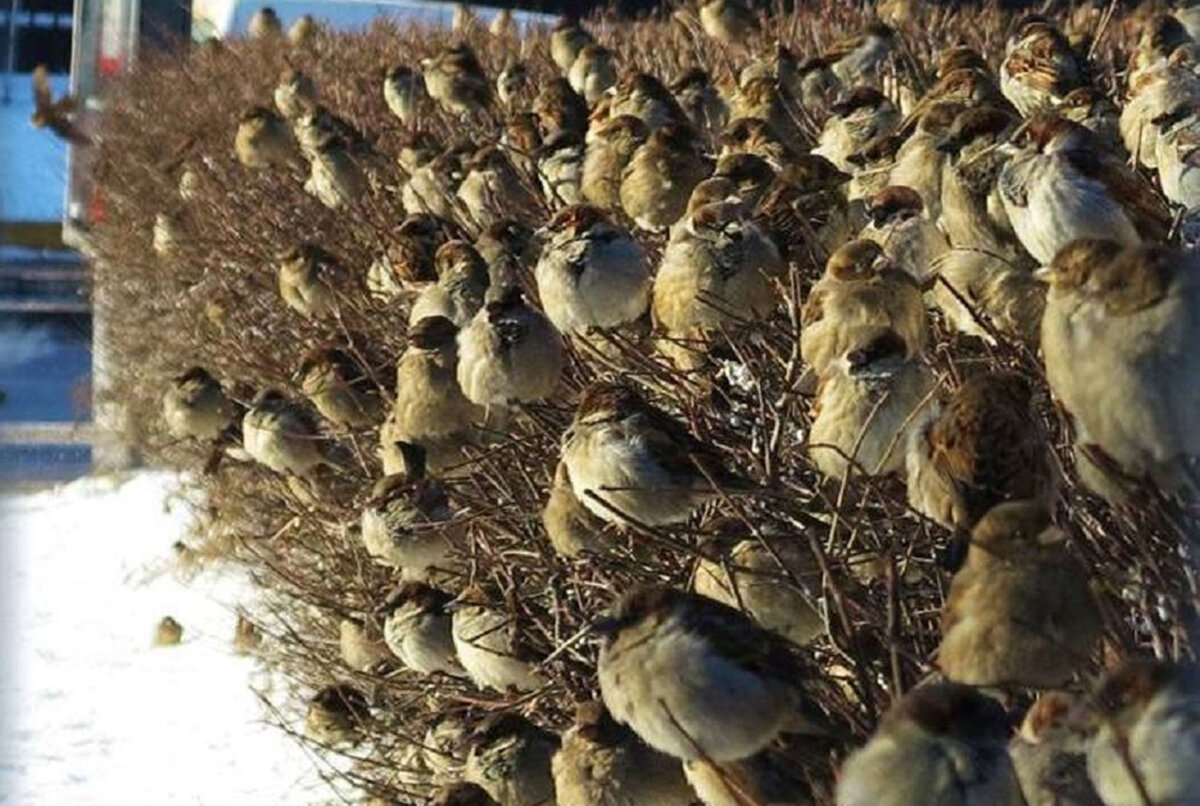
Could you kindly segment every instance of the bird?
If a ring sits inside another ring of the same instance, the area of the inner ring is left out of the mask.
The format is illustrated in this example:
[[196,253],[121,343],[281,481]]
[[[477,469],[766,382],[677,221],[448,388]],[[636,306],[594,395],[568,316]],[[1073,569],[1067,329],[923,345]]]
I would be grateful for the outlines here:
[[535,97],[530,109],[537,118],[539,127],[543,136],[547,140],[562,132],[567,132],[577,135],[583,135],[588,125],[588,105],[583,96],[575,90],[566,78],[556,77],[545,83]]
[[1064,533],[1052,525],[1044,501],[1006,501],[995,506],[974,525],[965,562],[955,575],[942,612],[942,639],[936,663],[947,679],[974,686],[1052,689],[1064,685],[1076,671],[1084,667],[1101,634],[1100,615],[1088,585],[1088,574],[1082,563],[1071,552]]
[[433,713],[420,743],[423,751],[422,756],[425,766],[432,774],[433,780],[437,783],[461,782],[466,760],[466,750],[465,743],[470,726],[468,714],[447,709]]
[[476,55],[469,45],[459,44],[443,48],[436,56],[424,59],[421,63],[426,93],[448,113],[461,116],[485,109],[491,102],[491,86]]
[[991,344],[996,340],[983,322],[987,322],[994,330],[1032,346],[1039,344],[1042,315],[1045,307],[1046,287],[1035,278],[1033,268],[1019,258],[1012,258],[980,248],[953,248],[942,254],[935,265],[936,281],[927,295],[928,300],[941,311],[947,323],[954,329],[965,334],[978,337]]
[[489,282],[488,267],[474,247],[467,240],[455,239],[446,242],[437,249],[434,259],[436,282],[422,290],[412,304],[409,314],[410,328],[428,317],[445,317],[457,327],[465,327],[483,306]]
[[1063,246],[1078,238],[1107,238],[1135,246],[1144,237],[1152,241],[1164,240],[1171,216],[1149,185],[1130,170],[1115,156],[1104,152],[1089,129],[1051,114],[1035,116],[1025,123],[1023,133],[1012,146],[1015,153],[1000,172],[999,188],[1005,211],[1022,246],[1043,265],[1048,264]]
[[1071,90],[1054,109],[1062,116],[1089,129],[1107,150],[1118,153],[1123,147],[1119,127],[1120,110],[1109,97],[1093,86],[1082,86]]
[[425,213],[417,213],[406,217],[390,236],[383,254],[373,262],[368,269],[366,280],[367,291],[375,298],[385,302],[400,296],[416,294],[438,279],[435,267],[435,252],[447,239],[448,224],[435,216]]
[[1087,766],[1089,777],[1105,806],[1132,806],[1136,804],[1185,804],[1195,800],[1195,785],[1200,767],[1200,739],[1195,716],[1200,706],[1200,672],[1194,664],[1174,663],[1139,658],[1129,660],[1108,672],[1097,687],[1091,699],[1097,712],[1099,726],[1088,747]]
[[510,288],[519,285],[532,275],[532,271],[540,253],[541,244],[532,227],[520,220],[509,218],[491,223],[475,240],[474,246],[488,267],[489,281],[485,302],[502,297]]
[[739,0],[708,0],[700,5],[698,16],[704,32],[713,39],[726,44],[735,45],[744,45],[747,39],[759,31],[760,26],[758,19],[752,11]]
[[1200,365],[1187,359],[1197,328],[1196,257],[1168,246],[1125,247],[1111,240],[1079,240],[1067,245],[1039,275],[1050,284],[1040,336],[1049,390],[1069,414],[1074,426],[1077,470],[1085,485],[1114,503],[1126,500],[1132,488],[1147,477],[1169,492],[1183,484],[1184,464],[1200,447],[1193,438]]
[[416,120],[425,92],[424,78],[411,68],[404,65],[396,65],[387,71],[383,85],[383,96],[388,109],[405,125],[412,125]]
[[428,675],[439,673],[457,677],[465,676],[465,671],[458,661],[451,631],[451,615],[445,607],[454,598],[444,591],[423,583],[410,581],[403,584],[390,596],[384,607],[385,615],[383,635],[387,649],[407,667],[421,674]]
[[840,771],[836,796],[837,806],[906,806],[937,803],[984,804],[991,806],[1023,806],[1024,802],[1006,747],[1010,731],[1005,712],[997,702],[962,684],[934,682],[909,691],[885,714],[872,737],[845,760]]
[[330,137],[317,145],[310,162],[310,176],[303,188],[313,195],[326,207],[336,210],[356,203],[368,193],[369,183],[358,162],[340,138]]
[[1029,22],[1019,28],[1006,45],[1006,55],[1000,67],[1000,89],[1022,116],[1028,117],[1055,105],[1072,90],[1084,82],[1084,70],[1070,44],[1060,31],[1047,22],[1041,20]]
[[276,389],[264,389],[255,396],[242,421],[243,446],[247,454],[253,459],[279,474],[303,477],[311,476],[318,467],[331,464],[326,455],[327,443],[314,416],[308,408],[289,400]]
[[411,172],[408,181],[403,185],[402,198],[404,209],[410,214],[427,213],[445,221],[454,221],[459,213],[456,198],[456,192],[465,175],[465,169],[463,155],[452,149],[416,166]]
[[556,465],[554,475],[542,513],[542,523],[553,548],[560,556],[570,559],[575,559],[587,553],[595,553],[602,550],[605,524],[580,503],[574,492],[566,466],[560,459]]
[[907,441],[926,407],[930,404],[934,381],[931,372],[894,329],[883,328],[876,330],[859,330],[857,337],[850,337],[846,351],[819,377],[816,399],[812,407],[812,424],[808,436],[808,455],[820,472],[829,479],[839,481],[849,475],[883,475],[904,472]]
[[764,121],[776,138],[793,150],[803,151],[808,144],[808,139],[797,123],[797,116],[774,77],[766,76],[744,82],[730,100],[728,115],[732,118],[750,118]]
[[635,150],[623,172],[619,194],[622,207],[627,215],[642,229],[659,230],[669,227],[682,217],[686,210],[689,197],[694,187],[709,175],[710,167],[704,156],[700,153],[698,143],[689,125],[666,124],[652,131],[645,142]]
[[514,106],[520,93],[528,85],[528,70],[522,62],[514,61],[506,65],[497,76],[496,83],[496,90],[497,98],[504,107],[509,108]]
[[466,782],[459,782],[441,787],[434,795],[431,802],[432,806],[500,806],[488,793],[485,789],[475,784]]
[[696,132],[705,140],[709,142],[715,141],[728,122],[729,116],[728,105],[714,86],[708,73],[699,67],[688,69],[668,85],[670,91]]
[[652,526],[681,522],[718,492],[718,487],[743,488],[749,484],[727,468],[723,458],[711,447],[703,444],[673,417],[647,402],[634,388],[626,384],[594,382],[581,393],[574,419],[563,436],[561,457],[578,501],[602,521],[621,524],[631,522]]
[[685,762],[700,759],[722,762],[742,760],[764,748],[784,731],[823,733],[825,718],[804,701],[798,685],[801,672],[782,639],[758,627],[747,615],[713,600],[657,584],[636,588],[621,599],[609,617],[594,625],[603,635],[598,664],[600,689],[604,704],[615,720],[627,725],[652,748]]
[[763,627],[798,645],[808,644],[827,630],[816,604],[821,585],[820,570],[806,541],[800,536],[763,535],[759,538],[747,536],[745,526],[735,521],[725,521],[713,528],[714,535],[701,546],[708,555],[698,560],[693,575],[692,590],[696,593],[743,611]]
[[756,218],[773,239],[785,259],[812,253],[816,258],[839,248],[852,238],[855,225],[842,188],[851,176],[839,170],[825,157],[808,154],[789,161],[778,173],[764,192],[756,208]]
[[1126,151],[1135,156],[1138,163],[1148,168],[1156,168],[1156,152],[1159,127],[1154,121],[1173,110],[1200,102],[1200,79],[1186,59],[1181,58],[1183,49],[1168,59],[1145,68],[1132,75],[1129,80],[1129,98],[1119,112],[1118,131]]
[[537,726],[518,714],[510,712],[497,712],[487,717],[470,731],[467,738],[468,753],[463,779],[481,787],[502,806],[542,806],[555,803],[554,781],[551,772],[551,761],[559,746],[559,737],[553,733]]
[[458,336],[457,380],[464,394],[473,404],[489,410],[503,410],[514,403],[530,403],[549,398],[557,388],[565,365],[565,352],[562,337],[542,312],[526,304],[522,288],[515,286],[508,289],[503,296],[485,304]]
[[758,209],[767,192],[775,181],[777,174],[768,161],[758,155],[747,153],[731,152],[718,157],[711,179],[723,179],[730,183],[732,195],[739,200],[751,211]]
[[381,637],[376,626],[365,624],[357,619],[343,618],[339,624],[339,648],[342,660],[354,672],[368,672],[379,666],[389,657],[388,650]]
[[582,174],[585,146],[581,137],[573,131],[561,131],[551,137],[537,150],[535,171],[544,197],[552,208],[579,204],[582,200]]
[[857,86],[830,107],[830,113],[818,137],[818,146],[811,151],[830,160],[839,170],[852,173],[854,167],[849,160],[850,155],[860,152],[871,141],[891,133],[902,123],[900,112],[892,102],[878,90],[870,86]]
[[937,222],[941,216],[943,175],[948,155],[939,147],[948,134],[956,118],[964,109],[964,105],[951,101],[934,102],[920,115],[915,130],[904,140],[895,153],[895,160],[887,175],[886,185],[908,187],[914,190],[921,199],[926,216],[933,222]]
[[1008,160],[1004,152],[1010,133],[1018,126],[1018,118],[1001,107],[987,104],[968,108],[957,115],[937,149],[947,155],[943,171],[939,225],[945,232],[952,247],[996,254],[1004,258],[1019,258],[1025,255],[1005,214],[999,186],[1001,173]]
[[311,14],[306,13],[299,16],[287,31],[287,38],[290,45],[295,49],[301,49],[310,46],[322,29]]
[[1009,742],[1009,754],[1028,806],[1104,806],[1088,777],[1087,760],[1088,733],[1080,728],[1078,715],[1084,704],[1079,696],[1052,690],[1041,695],[1027,711],[1017,735]]
[[1155,119],[1160,128],[1155,150],[1160,186],[1167,200],[1190,211],[1200,206],[1200,114],[1200,106],[1183,106]]
[[557,806],[690,806],[694,797],[677,761],[648,747],[628,728],[616,722],[605,709],[602,702],[593,700],[576,705],[574,723],[562,735],[560,748],[551,761]]
[[866,203],[868,222],[858,237],[879,243],[888,258],[896,265],[909,272],[920,285],[927,286],[933,281],[938,260],[949,248],[949,244],[933,219],[928,216],[922,198],[918,192],[909,187],[892,185],[871,196]]
[[538,294],[545,313],[557,330],[564,335],[585,335],[593,329],[613,329],[636,322],[649,307],[651,285],[650,269],[644,252],[628,231],[616,223],[600,208],[590,205],[572,205],[558,212],[544,228],[546,241],[534,271]]
[[237,160],[246,167],[257,169],[281,167],[298,167],[300,163],[291,134],[285,122],[272,110],[262,106],[250,108],[240,119],[235,136],[234,148]]
[[153,642],[154,646],[174,646],[181,643],[184,630],[177,620],[170,616],[164,616],[156,626]]
[[370,706],[365,695],[351,683],[339,683],[325,686],[309,699],[305,719],[305,733],[309,738],[326,745],[334,745],[357,742],[370,722]]
[[632,155],[649,135],[645,125],[639,118],[629,115],[622,115],[609,118],[588,132],[588,142],[582,166],[580,191],[585,202],[610,211],[620,209],[620,189],[623,173]]
[[247,26],[247,31],[251,39],[258,40],[266,40],[282,36],[282,29],[280,21],[274,8],[270,6],[262,6],[252,16]]
[[689,122],[685,112],[661,80],[648,72],[630,72],[625,74],[613,89],[608,112],[610,118],[626,114],[632,115],[642,120],[648,131],[653,132],[668,124],[674,124],[678,127],[688,126]]
[[616,59],[611,51],[596,43],[592,42],[585,45],[581,50],[567,73],[567,79],[574,91],[590,105],[597,103],[618,80]]
[[317,94],[315,84],[308,75],[292,67],[288,67],[283,70],[273,92],[273,97],[276,108],[285,119],[296,119],[304,112],[311,110],[317,103]]
[[594,41],[590,33],[579,24],[578,20],[571,17],[561,17],[555,24],[550,33],[550,52],[552,60],[558,68],[561,73],[566,74],[571,68],[583,48]]
[[86,146],[91,144],[91,140],[73,119],[76,108],[76,99],[69,94],[55,100],[49,80],[49,74],[46,65],[37,65],[32,74],[34,111],[31,117],[31,124],[38,129],[47,128],[57,136],[73,145]]
[[377,424],[381,418],[382,404],[379,389],[368,372],[354,356],[341,348],[333,346],[318,346],[309,351],[303,359],[295,375],[303,392],[320,414],[333,424],[342,428],[368,428]]
[[325,318],[335,315],[339,307],[338,297],[347,280],[347,272],[335,257],[320,247],[310,243],[305,243],[285,249],[278,257],[278,286],[280,295],[287,306],[306,318]]
[[490,688],[502,692],[512,689],[524,692],[536,690],[545,685],[545,678],[536,667],[535,653],[526,641],[528,637],[521,629],[516,616],[506,605],[497,603],[494,598],[481,584],[470,585],[448,606],[452,613],[452,639],[459,662],[473,683],[481,689]]
[[824,375],[831,364],[861,344],[863,333],[885,328],[892,329],[912,356],[923,352],[927,339],[927,318],[920,288],[910,274],[896,267],[886,256],[880,246],[872,241],[856,240],[845,244],[829,257],[822,278],[813,286],[804,302],[800,343],[801,356],[818,378]]
[[1032,389],[1026,377],[1014,372],[981,372],[965,380],[944,404],[927,409],[928,417],[910,432],[906,463],[909,506],[949,529],[970,529],[995,506],[1006,501],[1042,499],[1048,506],[1053,500],[1056,484],[1048,459],[1049,447],[1032,412]]
[[854,87],[866,85],[878,86],[880,82],[879,70],[886,62],[898,40],[896,32],[889,26],[877,19],[867,23],[862,32],[842,40],[821,55],[843,87]]
[[474,232],[479,232],[513,214],[524,216],[537,208],[538,202],[531,187],[527,186],[503,149],[495,146],[485,146],[475,153],[466,164],[466,174],[457,189],[456,196],[466,213],[464,224]]
[[229,398],[221,384],[205,368],[194,366],[172,379],[162,396],[162,416],[169,434],[176,439],[217,440],[233,425],[239,414],[238,406]]

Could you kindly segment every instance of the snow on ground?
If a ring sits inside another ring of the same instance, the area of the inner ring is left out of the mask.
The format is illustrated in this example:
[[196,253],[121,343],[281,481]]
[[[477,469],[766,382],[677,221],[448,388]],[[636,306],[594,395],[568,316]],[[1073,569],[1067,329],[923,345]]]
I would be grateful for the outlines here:
[[[65,143],[47,130],[35,130],[29,121],[34,110],[31,75],[15,73],[12,77],[12,104],[0,104],[0,221],[19,222],[60,221],[63,213],[67,172]],[[67,92],[69,80],[67,75],[51,75],[50,80],[56,98]]]
[[[179,479],[172,474],[141,472],[120,483],[108,478],[85,478],[51,491],[0,497],[0,637],[0,752],[0,803],[21,806],[43,805],[188,804],[235,806],[242,804],[312,804],[326,801],[329,795],[306,753],[279,730],[264,724],[262,706],[250,686],[265,688],[272,681],[253,659],[232,654],[235,606],[253,595],[246,581],[234,573],[207,571],[185,586],[170,570],[173,542],[187,535],[189,507],[171,494]],[[185,627],[182,645],[154,648],[150,641],[158,620],[169,613]]]

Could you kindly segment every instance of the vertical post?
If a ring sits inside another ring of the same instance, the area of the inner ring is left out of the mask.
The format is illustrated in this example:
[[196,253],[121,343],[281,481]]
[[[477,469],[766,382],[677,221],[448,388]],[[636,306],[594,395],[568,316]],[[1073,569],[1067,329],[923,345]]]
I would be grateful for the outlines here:
[[18,45],[18,35],[17,16],[20,10],[20,0],[10,0],[7,25],[5,77],[3,87],[3,102],[6,106],[11,103],[12,98],[11,83],[15,70]]

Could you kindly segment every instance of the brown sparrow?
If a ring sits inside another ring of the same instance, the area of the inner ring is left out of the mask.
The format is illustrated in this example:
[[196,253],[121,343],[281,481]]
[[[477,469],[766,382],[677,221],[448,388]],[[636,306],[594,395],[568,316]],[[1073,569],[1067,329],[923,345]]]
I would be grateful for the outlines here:
[[435,447],[440,440],[462,438],[474,422],[483,420],[483,412],[464,396],[456,380],[457,356],[456,340],[458,329],[446,317],[434,316],[421,319],[408,330],[408,346],[396,365],[396,397],[389,431],[392,441],[401,440],[420,444],[428,450]]
[[[529,649],[523,642],[523,635],[515,615],[502,604],[498,604],[480,585],[471,585],[448,606],[452,611],[452,635],[459,662],[475,685],[482,689],[491,688],[502,692],[512,689],[520,691],[532,691],[541,687],[546,681],[536,668],[536,661]],[[547,775],[550,759],[547,757]]]
[[565,353],[562,338],[544,314],[526,303],[521,289],[513,285],[501,297],[487,303],[458,335],[458,383],[468,400],[486,409],[504,410],[511,404],[539,401],[550,397],[557,387],[565,365]]
[[968,108],[957,116],[938,147],[946,156],[942,179],[942,197],[939,223],[954,248],[980,251],[1009,258],[1025,255],[1012,233],[999,191],[999,176],[1008,159],[1001,148],[1019,121],[1013,114],[997,106],[984,105]]
[[1195,718],[1200,702],[1200,672],[1195,665],[1174,664],[1151,660],[1130,660],[1107,674],[1092,698],[1101,723],[1088,749],[1088,772],[1098,794],[1106,806],[1133,806],[1137,804],[1189,804],[1196,799],[1196,782],[1200,776],[1200,734]]
[[807,137],[798,126],[796,113],[790,108],[776,80],[771,77],[754,78],[741,86],[731,99],[728,114],[733,118],[753,118],[765,121],[775,136],[790,148],[802,152],[807,144]]
[[757,16],[739,0],[708,0],[699,7],[699,19],[704,32],[715,40],[731,45],[744,45],[747,39],[758,32],[760,26]]
[[1060,692],[1049,692],[1039,697],[1027,712],[1017,736],[1009,743],[1009,753],[1023,792],[1027,806],[1104,806],[1088,777],[1086,756],[1088,736],[1074,724],[1081,705],[1075,696]]
[[1000,67],[1000,89],[1023,116],[1027,117],[1054,106],[1070,91],[1084,82],[1083,68],[1070,44],[1060,31],[1045,21],[1033,21],[1021,26],[1010,40],[1006,48],[1007,53]]
[[1118,157],[1103,151],[1093,134],[1081,125],[1053,115],[1038,115],[1025,123],[1023,133],[1013,145],[1016,152],[1000,172],[999,188],[1006,213],[1018,238],[1029,253],[1044,265],[1049,263],[1063,246],[1078,238],[1107,238],[1134,246],[1142,237],[1161,241],[1170,223],[1170,213],[1142,178],[1129,170]]
[[247,27],[247,31],[251,39],[262,40],[282,36],[282,29],[280,21],[274,9],[269,6],[262,6],[252,16]]
[[574,724],[562,736],[561,747],[552,760],[557,806],[690,806],[694,797],[677,761],[648,747],[629,729],[613,720],[601,702],[593,701],[577,705]]
[[368,266],[366,288],[373,297],[385,302],[409,292],[418,292],[437,280],[434,260],[437,249],[446,241],[447,223],[427,213],[417,213],[406,217],[387,239],[388,243],[382,255]]
[[756,219],[762,222],[784,257],[835,250],[852,237],[854,229],[849,208],[842,188],[851,177],[839,170],[828,159],[807,153],[788,162],[767,188],[758,205]]
[[937,279],[927,297],[943,314],[946,320],[955,330],[994,343],[992,335],[980,320],[987,321],[998,331],[1032,345],[1037,345],[1040,338],[1041,320],[1045,305],[1045,286],[1038,282],[1030,268],[1020,261],[978,248],[960,248],[945,252],[935,264]]
[[299,117],[303,112],[312,108],[317,102],[316,89],[312,79],[305,74],[294,68],[288,67],[282,73],[273,93],[275,105],[284,118],[291,119]]
[[311,161],[323,147],[331,141],[336,141],[356,157],[366,156],[371,150],[370,142],[349,120],[336,114],[320,103],[300,108],[298,115],[290,121],[295,139],[305,157]]
[[328,208],[336,210],[353,204],[368,193],[369,183],[358,162],[340,138],[330,137],[319,144],[311,156],[310,175],[303,188]]
[[1197,365],[1187,359],[1197,328],[1198,292],[1195,256],[1166,247],[1122,247],[1113,241],[1076,241],[1062,250],[1041,274],[1050,282],[1042,328],[1042,348],[1050,390],[1071,416],[1075,429],[1077,468],[1086,485],[1115,503],[1127,496],[1129,481],[1150,478],[1169,491],[1179,485],[1182,463],[1200,447],[1195,441]]
[[547,82],[538,93],[533,102],[531,110],[537,117],[542,135],[548,139],[559,132],[569,132],[582,136],[588,125],[588,106],[582,95],[575,90],[567,79],[558,76]]
[[862,335],[886,328],[893,330],[906,347],[910,357],[924,351],[928,331],[927,318],[921,292],[912,276],[891,264],[879,245],[871,241],[857,240],[844,245],[829,257],[823,277],[812,287],[802,309],[801,356],[819,377],[823,376],[832,363],[861,345]]
[[337,313],[339,289],[347,282],[347,273],[334,257],[319,247],[312,244],[303,244],[284,251],[279,257],[278,286],[281,297],[288,306],[306,318],[325,318]]
[[641,119],[628,115],[623,115],[606,120],[588,133],[588,143],[582,167],[581,192],[584,199],[589,203],[608,210],[614,210],[620,206],[620,189],[622,176],[631,156],[649,135]]
[[242,420],[243,446],[249,456],[279,474],[307,477],[320,466],[328,464],[325,452],[326,442],[312,413],[304,406],[291,402],[276,390],[264,390],[255,397]]
[[594,41],[591,35],[579,23],[576,19],[569,17],[562,17],[557,21],[550,34],[550,51],[552,60],[563,74],[567,73],[584,47]]
[[321,415],[335,425],[344,428],[368,428],[377,424],[380,418],[382,406],[379,389],[357,359],[339,347],[315,347],[304,357],[296,374],[301,390]]
[[1025,806],[1006,748],[1010,729],[1002,706],[969,687],[951,683],[924,685],[909,692],[884,716],[872,739],[845,760],[839,776],[836,803],[840,806],[908,806],[939,803],[984,804],[991,806]]
[[371,720],[370,709],[366,696],[357,688],[347,682],[325,686],[309,700],[306,713],[305,734],[310,738],[327,746],[358,741]]
[[505,219],[494,223],[485,229],[475,240],[475,248],[488,266],[489,282],[486,298],[489,302],[503,295],[507,289],[519,284],[530,275],[542,248],[531,227],[515,219]]
[[850,339],[848,349],[820,375],[811,428],[808,437],[808,455],[819,471],[831,480],[841,480],[848,474],[882,475],[904,471],[906,443],[929,400],[934,379],[922,360],[914,356],[905,341],[892,329],[869,331],[860,329]]
[[292,48],[297,49],[305,48],[310,46],[322,29],[311,14],[304,13],[288,28],[287,39]]
[[184,630],[181,624],[170,616],[165,616],[156,624],[155,633],[153,639],[153,645],[161,647],[168,646],[175,646],[181,643]]
[[860,238],[876,242],[882,247],[888,259],[911,274],[921,286],[926,286],[935,278],[937,261],[949,248],[949,244],[932,219],[928,216],[921,196],[912,188],[892,185],[883,189],[869,198],[866,203],[868,222],[860,234]]
[[551,760],[559,748],[559,737],[533,724],[520,715],[510,712],[498,712],[490,715],[467,735],[468,754],[463,779],[481,787],[502,806],[548,806],[555,803],[554,781],[551,772]]
[[1119,130],[1119,109],[1115,103],[1099,90],[1091,86],[1084,86],[1074,89],[1066,95],[1056,108],[1057,112],[1064,117],[1085,127],[1094,133],[1106,149],[1119,153],[1122,143]]
[[632,72],[625,75],[615,87],[609,108],[609,117],[627,114],[640,118],[649,131],[653,132],[668,124],[685,125],[689,122],[687,116],[677,101],[660,80],[650,74],[642,72]]
[[628,520],[653,526],[685,521],[692,511],[716,494],[715,484],[744,485],[723,466],[722,459],[712,448],[701,443],[674,418],[645,401],[634,389],[625,385],[594,383],[582,392],[574,419],[563,436],[562,458],[576,496],[583,506],[605,522],[622,523]]
[[1066,545],[1066,535],[1052,525],[1042,501],[1011,501],[995,506],[974,526],[965,563],[955,576],[942,611],[942,642],[938,651],[937,665],[948,679],[974,686],[999,687],[1054,688],[1065,684],[1087,661],[1102,632],[1099,613],[1089,588],[1087,570]]
[[582,96],[588,105],[594,104],[612,87],[616,85],[618,78],[615,58],[611,51],[596,43],[589,43],[582,48],[567,74],[567,79],[575,92]]
[[453,599],[444,591],[419,582],[406,582],[385,603],[384,639],[387,649],[407,667],[423,675],[441,673],[453,676],[464,676],[465,672],[458,662],[451,633],[451,617],[445,606]]
[[464,116],[487,107],[491,102],[491,86],[473,50],[466,43],[444,47],[436,56],[425,59],[421,62],[426,93],[446,111],[455,115]]
[[366,625],[355,619],[343,618],[339,624],[339,650],[343,663],[354,672],[369,672],[387,660],[389,656],[387,648],[381,638],[371,636]]
[[888,59],[897,40],[896,32],[882,21],[869,22],[860,34],[847,38],[836,44],[821,57],[828,62],[830,69],[844,87],[853,87],[867,85],[879,86],[880,80],[879,70]]
[[681,760],[737,761],[751,756],[772,742],[782,731],[820,732],[815,723],[800,716],[804,705],[798,684],[799,669],[782,639],[762,629],[741,612],[701,596],[656,584],[635,590],[622,599],[610,617],[596,625],[604,636],[599,658],[599,684],[605,706],[616,720],[628,725],[651,747]]
[[737,153],[745,153],[759,156],[775,169],[784,169],[800,156],[791,145],[785,143],[776,136],[766,121],[755,118],[735,118],[728,123],[718,139],[721,149],[719,157]]
[[559,332],[568,335],[584,335],[593,329],[613,329],[634,322],[644,314],[649,304],[651,283],[650,272],[643,250],[627,231],[615,223],[598,207],[576,204],[561,211],[544,228],[548,239],[534,271],[538,294],[546,314]]
[[465,175],[464,155],[456,150],[451,150],[417,166],[411,173],[402,190],[402,200],[406,211],[410,214],[425,212],[445,221],[454,221],[459,211],[456,202],[456,192]]
[[754,154],[733,152],[724,154],[717,159],[713,178],[727,180],[732,186],[733,194],[750,209],[756,208],[776,179],[776,172],[767,160]]
[[912,508],[950,529],[969,529],[990,510],[1004,501],[1038,499],[1051,506],[1055,487],[1048,459],[1049,446],[1038,428],[1031,409],[1032,391],[1028,381],[1018,374],[985,372],[967,379],[943,405],[930,407],[927,418],[911,432],[907,456],[908,501]]
[[668,124],[652,131],[647,140],[632,155],[623,173],[619,195],[622,206],[628,216],[642,229],[658,230],[668,228],[684,215],[692,189],[709,174],[710,166],[700,151],[695,135],[687,125]]
[[496,89],[497,97],[501,104],[507,108],[511,108],[516,102],[521,92],[528,84],[528,71],[524,64],[518,61],[512,61],[501,70],[496,80]]
[[842,171],[851,172],[853,167],[849,160],[850,155],[860,151],[871,141],[889,133],[898,127],[901,122],[900,112],[890,100],[874,87],[857,85],[847,96],[833,105],[818,139],[818,147],[813,149],[813,153],[828,159]]
[[537,200],[504,151],[497,146],[486,146],[478,151],[465,165],[467,173],[455,193],[466,213],[464,225],[473,232],[479,232],[513,214],[526,216],[537,207]]
[[420,292],[414,301],[409,314],[410,327],[429,317],[444,317],[460,328],[468,324],[482,307],[489,283],[488,267],[481,256],[469,242],[462,240],[451,240],[439,247],[434,258],[437,281]]
[[604,523],[583,506],[575,495],[565,463],[559,460],[542,515],[542,523],[553,548],[560,556],[573,559],[587,553],[598,553],[601,549]]
[[699,68],[692,68],[681,75],[668,87],[695,130],[700,133],[709,141],[714,141],[727,124],[729,117],[728,106],[712,83],[708,74]]
[[1195,106],[1185,106],[1154,120],[1162,122],[1157,140],[1156,155],[1160,186],[1167,200],[1179,205],[1190,211],[1200,204],[1200,115],[1200,103]]
[[582,175],[585,146],[578,134],[564,130],[553,136],[538,150],[536,169],[543,194],[550,206],[554,208],[581,203],[582,197]]
[[238,415],[238,408],[227,396],[220,383],[202,367],[193,367],[172,380],[162,398],[162,417],[171,436],[178,439],[216,440],[231,426]]
[[49,74],[45,65],[37,65],[32,73],[34,112],[29,120],[34,128],[47,128],[59,137],[73,144],[81,146],[90,145],[91,140],[72,118],[77,105],[76,99],[70,94],[55,100],[49,80]]
[[425,95],[424,82],[422,76],[406,66],[399,65],[387,70],[383,85],[383,95],[388,108],[404,125],[413,125],[421,102]]
[[1154,121],[1172,110],[1200,102],[1200,77],[1194,71],[1193,66],[1177,56],[1148,67],[1131,76],[1129,83],[1130,98],[1120,110],[1118,129],[1126,151],[1136,156],[1138,163],[1149,168],[1156,168],[1156,151],[1159,127]]
[[275,167],[298,166],[300,162],[291,134],[285,122],[271,110],[265,107],[253,107],[241,117],[235,135],[234,148],[237,159],[244,166],[257,169]]
[[947,135],[955,119],[964,107],[956,102],[943,101],[931,104],[921,115],[914,131],[900,146],[895,154],[895,159],[887,178],[887,185],[912,188],[920,197],[929,220],[937,223],[941,214],[942,177],[948,155],[938,148]]

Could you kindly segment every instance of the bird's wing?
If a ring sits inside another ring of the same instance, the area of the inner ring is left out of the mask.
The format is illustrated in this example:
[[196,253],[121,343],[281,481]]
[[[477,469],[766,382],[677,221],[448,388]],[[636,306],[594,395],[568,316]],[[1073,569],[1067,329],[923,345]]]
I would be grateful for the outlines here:
[[1169,208],[1155,190],[1144,178],[1128,169],[1121,160],[1112,155],[1091,149],[1067,152],[1066,156],[1072,167],[1083,175],[1104,185],[1110,196],[1124,207],[1139,234],[1147,240],[1162,241],[1167,237],[1172,218]]

